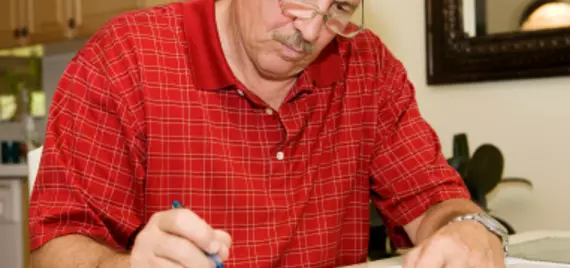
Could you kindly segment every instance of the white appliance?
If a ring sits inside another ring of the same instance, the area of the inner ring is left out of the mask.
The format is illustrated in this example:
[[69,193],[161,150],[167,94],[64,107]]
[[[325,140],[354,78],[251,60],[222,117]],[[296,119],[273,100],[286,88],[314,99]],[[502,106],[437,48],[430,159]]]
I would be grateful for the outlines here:
[[23,227],[28,225],[22,221],[22,188],[21,179],[11,178],[2,176],[0,179],[0,268],[24,268],[24,233]]

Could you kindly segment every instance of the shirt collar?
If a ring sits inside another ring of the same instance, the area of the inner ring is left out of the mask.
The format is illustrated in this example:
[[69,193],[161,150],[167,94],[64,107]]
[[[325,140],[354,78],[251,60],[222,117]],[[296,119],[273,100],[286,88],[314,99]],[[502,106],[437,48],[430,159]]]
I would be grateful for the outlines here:
[[[215,18],[215,0],[190,0],[183,3],[184,30],[188,46],[190,61],[195,83],[198,88],[207,89],[220,89],[238,85],[238,83],[225,58],[219,39]],[[304,71],[304,75],[316,86],[328,86],[344,78],[343,73],[342,60],[339,52],[338,41],[335,39],[322,51],[317,59]]]

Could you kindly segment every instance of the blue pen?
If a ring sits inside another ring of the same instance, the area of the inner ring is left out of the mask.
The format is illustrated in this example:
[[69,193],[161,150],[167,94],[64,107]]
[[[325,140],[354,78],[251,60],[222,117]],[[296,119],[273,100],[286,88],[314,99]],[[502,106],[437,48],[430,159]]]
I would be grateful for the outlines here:
[[[210,253],[205,252],[208,257],[214,262],[215,266],[215,268],[224,268],[224,266],[217,254],[208,254]],[[183,208],[183,205],[178,201],[174,201],[172,205],[172,207],[173,209],[178,208]]]

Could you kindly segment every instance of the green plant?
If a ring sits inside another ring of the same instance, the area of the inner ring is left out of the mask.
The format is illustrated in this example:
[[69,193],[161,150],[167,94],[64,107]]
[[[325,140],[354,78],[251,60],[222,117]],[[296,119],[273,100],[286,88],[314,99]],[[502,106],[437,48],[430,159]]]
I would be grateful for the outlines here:
[[9,120],[18,120],[23,111],[22,109],[30,109],[29,105],[24,107],[22,98],[24,89],[28,95],[26,99],[31,100],[31,93],[35,91],[42,90],[41,83],[41,58],[37,57],[23,58],[22,60],[27,60],[27,66],[23,68],[12,67],[8,69],[0,69],[0,77],[3,85],[0,88],[0,95],[10,95],[15,96],[17,103],[17,109],[14,115],[14,117]]

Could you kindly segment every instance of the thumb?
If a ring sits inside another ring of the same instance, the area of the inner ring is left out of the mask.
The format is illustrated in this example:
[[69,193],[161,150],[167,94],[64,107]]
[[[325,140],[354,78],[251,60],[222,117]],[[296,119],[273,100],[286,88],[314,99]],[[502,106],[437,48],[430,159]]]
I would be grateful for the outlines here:
[[213,231],[215,232],[214,233],[215,239],[217,240],[228,248],[230,248],[232,244],[232,239],[230,234],[224,231],[217,229]]
[[229,248],[231,247],[232,241],[231,237],[228,233],[221,230],[214,230],[215,238],[215,239],[221,243],[221,246],[219,251],[217,254],[219,258],[223,261],[226,261],[229,257]]

